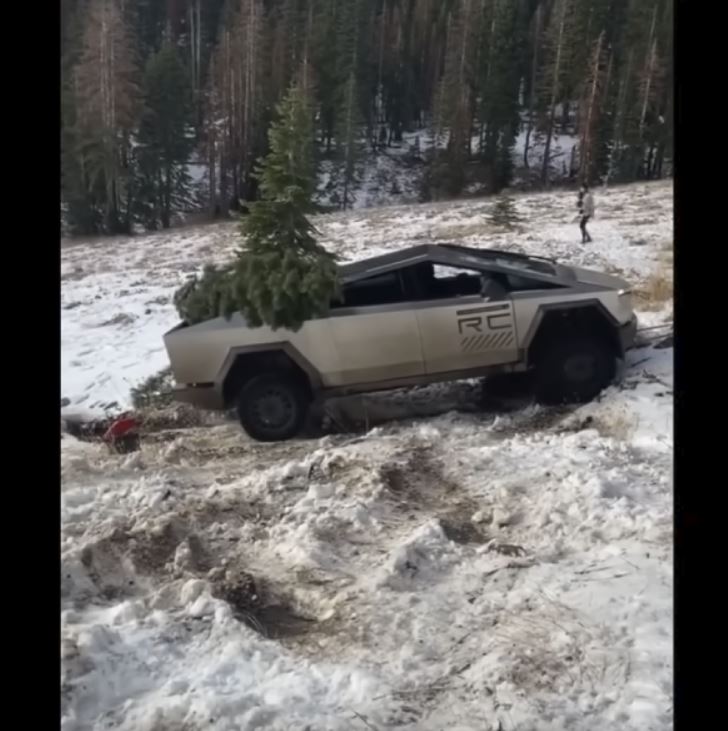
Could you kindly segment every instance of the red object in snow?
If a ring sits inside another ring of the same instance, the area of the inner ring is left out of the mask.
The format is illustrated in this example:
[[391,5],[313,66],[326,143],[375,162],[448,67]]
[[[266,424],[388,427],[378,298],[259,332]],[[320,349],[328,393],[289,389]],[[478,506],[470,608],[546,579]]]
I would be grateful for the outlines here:
[[103,436],[103,440],[107,442],[112,442],[118,439],[131,434],[139,427],[139,421],[133,417],[120,417],[112,423]]

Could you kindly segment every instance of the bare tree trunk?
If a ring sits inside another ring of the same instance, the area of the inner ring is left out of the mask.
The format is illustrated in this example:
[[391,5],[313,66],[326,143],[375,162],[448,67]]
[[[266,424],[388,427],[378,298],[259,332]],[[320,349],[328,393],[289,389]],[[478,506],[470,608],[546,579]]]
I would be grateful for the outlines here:
[[[485,79],[484,84],[485,93],[488,94],[490,87],[490,81],[493,62],[493,55],[494,41],[496,30],[496,24],[497,6],[498,0],[494,0],[492,11],[493,15],[490,26],[488,45],[489,43],[488,59]],[[488,129],[488,125],[486,123],[485,138],[485,147],[488,148],[488,140],[492,138],[491,130]]]
[[548,121],[547,126],[541,177],[543,185],[548,183],[551,146],[555,119],[556,106],[559,94],[562,56],[567,5],[567,0],[561,0],[560,12],[556,47],[556,56],[553,69]]
[[583,181],[588,184],[590,182],[594,140],[593,139],[594,127],[599,113],[600,91],[600,67],[604,37],[603,30],[598,38],[591,65],[591,77],[584,111],[582,133],[580,143],[580,175]]
[[646,166],[647,178],[652,179],[654,178],[656,158],[656,146],[654,142],[652,142],[649,147],[647,158]]
[[[354,72],[352,69],[347,84],[346,111],[345,137],[344,178],[344,183],[342,207],[344,209],[348,208],[349,200],[349,191],[351,182],[351,166],[352,162],[354,139],[355,132],[353,128],[354,120],[354,106],[356,102],[355,93],[355,79]],[[353,66],[355,69],[356,60],[354,60]]]
[[643,137],[645,122],[651,96],[654,73],[656,68],[657,48],[657,41],[654,37],[657,14],[657,2],[656,4],[653,13],[648,42],[648,49],[645,64],[645,75],[639,125],[640,139]]
[[624,123],[626,111],[626,102],[633,60],[633,51],[630,49],[627,59],[624,76],[620,79],[617,95],[615,118],[612,146],[610,153],[607,173],[605,185],[611,180],[616,162],[620,155],[622,149],[623,141]]
[[209,206],[209,214],[212,219],[217,215],[217,191],[216,168],[216,138],[213,123],[209,125],[208,140],[208,164]]
[[524,168],[529,169],[528,155],[530,143],[530,138],[533,126],[533,121],[536,97],[536,91],[538,67],[539,58],[538,53],[540,43],[542,16],[542,7],[539,3],[535,13],[534,44],[532,57],[530,91],[529,97],[528,118],[523,156]]
[[201,13],[200,0],[191,0],[188,9],[188,16],[190,60],[190,74],[191,84],[195,109],[195,115],[196,127],[200,124],[202,115],[200,102],[201,90]]
[[562,103],[561,128],[562,134],[568,134],[569,128],[570,107],[570,103],[568,99],[564,99]]

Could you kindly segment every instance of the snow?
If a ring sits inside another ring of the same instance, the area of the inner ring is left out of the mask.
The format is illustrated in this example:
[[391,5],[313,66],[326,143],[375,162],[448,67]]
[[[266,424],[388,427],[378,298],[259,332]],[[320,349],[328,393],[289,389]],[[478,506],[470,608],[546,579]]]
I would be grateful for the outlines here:
[[[404,133],[401,142],[392,144],[373,152],[363,139],[358,181],[353,181],[349,208],[359,210],[395,204],[411,204],[420,200],[422,180],[427,168],[425,161],[434,144],[431,130],[423,129]],[[545,152],[545,137],[533,129],[529,138],[528,170],[524,168],[524,154],[526,139],[526,121],[522,120],[521,128],[516,138],[512,153],[514,169],[514,186],[529,185],[529,170],[540,179],[540,174]],[[549,157],[549,179],[552,183],[569,180],[572,152],[578,145],[578,136],[554,132],[552,136]],[[319,168],[317,191],[317,202],[324,207],[338,208],[340,204],[340,186],[336,185],[334,170],[335,164],[329,160],[323,160]],[[482,183],[474,182],[465,186],[464,193],[472,195],[482,193]],[[445,149],[449,137],[445,133],[437,141],[437,149]],[[477,151],[480,141],[476,134],[471,139],[471,150]]]
[[[121,731],[293,729],[499,729],[660,731],[672,728],[672,350],[643,347],[630,351],[621,382],[580,408],[549,409],[532,406],[494,413],[471,408],[476,385],[466,382],[365,397],[372,430],[269,445],[248,441],[234,423],[146,435],[140,452],[122,458],[100,446],[62,437],[62,728],[66,731],[113,728]],[[176,319],[169,298],[180,281],[209,258],[224,259],[236,246],[234,225],[220,224],[141,237],[64,246],[62,289],[63,309],[63,391],[74,409],[128,402],[128,386],[167,364],[159,337]],[[622,271],[638,285],[663,269],[672,234],[672,187],[663,183],[597,191],[593,246],[580,246],[571,193],[515,196],[521,230],[501,230],[486,219],[493,202],[482,200],[321,216],[317,222],[326,243],[349,259],[420,240],[456,239],[469,244],[517,247],[583,265]],[[222,588],[242,571],[252,575],[266,611],[240,610]],[[639,316],[650,327],[670,321],[671,300]]]

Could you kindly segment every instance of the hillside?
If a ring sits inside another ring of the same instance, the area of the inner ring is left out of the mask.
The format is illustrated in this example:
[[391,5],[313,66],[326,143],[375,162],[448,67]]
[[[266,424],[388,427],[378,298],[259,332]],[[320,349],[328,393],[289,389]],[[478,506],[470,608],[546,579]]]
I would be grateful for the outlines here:
[[[418,730],[660,731],[672,728],[672,349],[645,344],[629,353],[622,381],[582,408],[475,409],[477,383],[463,382],[349,400],[342,410],[367,415],[368,424],[320,437],[270,445],[251,443],[233,423],[160,428],[144,437],[141,451],[124,458],[62,434],[62,730],[174,731],[407,729]],[[641,328],[652,327],[672,320],[672,185],[653,183],[597,190],[592,245],[580,245],[572,193],[513,196],[517,220],[494,222],[495,198],[325,214],[315,221],[325,244],[347,261],[415,242],[445,240],[553,256],[566,262],[618,272],[634,283]],[[178,285],[210,258],[225,260],[237,244],[236,226],[225,223],[128,238],[104,238],[62,247],[62,392],[72,411],[125,407],[132,387],[167,364],[160,336],[177,321],[170,297]]]

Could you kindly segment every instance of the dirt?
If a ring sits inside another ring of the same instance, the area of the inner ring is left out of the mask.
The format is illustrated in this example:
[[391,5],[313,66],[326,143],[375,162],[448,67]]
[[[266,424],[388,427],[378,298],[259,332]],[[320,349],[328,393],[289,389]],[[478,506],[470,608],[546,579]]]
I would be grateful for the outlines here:
[[483,544],[488,541],[488,537],[477,527],[473,523],[470,518],[473,513],[469,511],[464,511],[458,509],[439,518],[439,522],[447,538],[455,543],[462,545],[473,544]]
[[117,325],[130,325],[134,323],[137,318],[135,315],[128,313],[119,313],[113,317],[108,320],[102,322],[98,324],[98,327],[103,327]]

